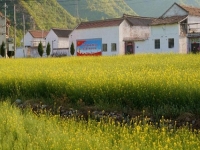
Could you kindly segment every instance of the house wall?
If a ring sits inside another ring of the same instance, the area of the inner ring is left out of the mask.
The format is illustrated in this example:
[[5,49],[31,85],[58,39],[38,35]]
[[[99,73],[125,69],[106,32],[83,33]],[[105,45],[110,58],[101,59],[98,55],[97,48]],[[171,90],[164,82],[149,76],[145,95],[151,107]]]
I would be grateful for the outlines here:
[[[128,39],[128,38],[132,39],[136,38],[134,39],[148,39],[151,33],[150,27],[148,26],[131,26],[126,22],[128,21],[124,21],[120,26],[120,37],[119,42],[120,40],[120,50],[121,48],[120,54],[125,54],[125,41],[122,40],[124,39]],[[135,46],[135,53],[141,53],[148,52],[149,50],[148,44],[149,44],[148,40],[143,40],[145,41],[133,41],[135,45],[134,48]]]
[[39,44],[41,40],[42,43],[44,47],[46,44],[45,38],[35,38],[28,32],[27,32],[24,37],[24,41],[23,40],[22,38],[21,42],[23,47],[23,41],[25,44],[25,47],[37,47]]
[[[151,52],[166,53],[171,52],[175,53],[179,53],[180,52],[179,47],[180,49],[179,42],[179,37],[180,33],[179,24],[169,24],[167,25],[162,25],[152,26],[151,29],[151,37],[149,39],[149,43],[148,47],[153,51]],[[173,38],[174,40],[174,48],[168,48],[168,40],[169,38]],[[160,39],[160,49],[155,49],[155,39]]]
[[48,43],[48,41],[51,47],[51,53],[53,53],[53,49],[58,48],[58,41],[59,41],[57,36],[52,29],[51,29],[47,35],[46,38],[46,47]]
[[[76,42],[77,40],[88,39],[102,38],[102,44],[107,44],[107,52],[102,52],[102,55],[118,55],[119,53],[119,48],[120,50],[119,43],[119,27],[117,26],[113,26],[115,27],[105,27],[99,28],[81,29],[76,29],[73,31],[72,32],[69,37],[69,40],[70,46],[73,41],[75,49],[76,50]],[[116,43],[116,51],[111,51],[111,43]],[[76,51],[75,53],[76,56]]]
[[178,6],[179,5],[173,4],[175,5],[171,5],[173,6],[167,10],[162,16],[162,17],[166,18],[164,17],[178,16],[183,16],[189,14],[187,12]]
[[59,41],[58,39],[59,43],[58,41],[58,47],[56,48],[69,48],[69,38],[67,38],[59,37]]
[[[177,24],[169,25],[163,25],[151,26],[149,38],[143,41],[135,41],[135,52],[136,54],[143,53],[181,53],[187,51],[186,48],[184,50],[180,51],[180,43],[181,42],[185,42],[186,38],[184,38],[180,41],[179,41],[180,34],[179,29],[179,25]],[[174,38],[174,48],[168,48],[168,39],[170,38]],[[155,41],[156,39],[160,39],[160,48],[158,49],[155,48]],[[181,43],[182,44],[184,43]]]
[[200,32],[200,17],[198,16],[193,16],[189,15],[188,18],[188,24],[189,26],[187,27],[192,29],[192,30],[188,32],[194,32],[192,31],[196,32]]
[[[24,37],[25,38],[21,40],[22,46],[25,45],[26,47],[30,46],[28,47],[32,46],[31,40],[32,42],[33,40],[33,39],[32,35],[28,32],[27,32]],[[23,43],[24,41],[24,45]]]
[[4,28],[5,24],[5,19],[4,18],[0,16],[0,46],[4,40],[5,43],[6,40],[5,27]]

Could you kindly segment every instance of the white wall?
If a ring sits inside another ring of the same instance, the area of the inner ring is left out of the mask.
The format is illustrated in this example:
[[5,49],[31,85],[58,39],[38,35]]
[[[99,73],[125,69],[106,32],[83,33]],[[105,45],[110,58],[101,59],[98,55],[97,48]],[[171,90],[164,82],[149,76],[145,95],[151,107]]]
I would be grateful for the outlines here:
[[[119,54],[125,54],[125,41],[122,40],[125,38],[134,38],[138,39],[136,38],[143,39],[148,39],[151,33],[151,27],[147,26],[131,26],[126,22],[128,21],[124,21],[120,26],[120,35],[119,39],[120,45],[120,50],[121,50]],[[135,53],[142,53],[147,52],[149,51],[148,42],[147,40],[143,41],[134,41],[135,45]]]
[[[188,24],[189,24],[188,28],[194,28],[195,30],[193,31],[197,32],[200,32],[200,21],[200,17],[198,16],[193,16],[189,15],[188,18]],[[199,24],[192,24],[194,23],[199,23]]]
[[69,48],[69,38],[65,38],[59,37],[59,41],[58,39],[59,43],[58,41],[58,47],[56,48]]
[[[24,40],[22,37],[21,43],[23,44],[24,41],[24,45],[27,46],[32,46],[32,42],[30,42],[34,40],[33,39],[32,35],[28,32],[27,32],[24,37]],[[23,45],[22,44],[22,46],[23,46]]]
[[[152,26],[151,29],[151,35],[148,41],[149,41],[149,44],[147,46],[149,47],[150,51],[158,53],[166,53],[170,52],[179,53],[179,37],[180,33],[179,24],[171,24],[166,25],[162,25]],[[174,38],[174,48],[168,48],[168,39],[170,38]],[[160,39],[160,49],[155,49],[155,44],[154,46],[155,39]]]
[[188,14],[188,13],[177,5],[176,4],[174,5],[168,10],[164,13],[162,17],[166,17],[177,16],[183,16]]
[[[76,42],[77,40],[86,39],[102,38],[102,44],[107,44],[107,52],[102,52],[102,55],[118,55],[119,53],[119,27],[117,26],[113,26],[115,27],[106,27],[100,28],[82,29],[77,29],[73,30],[69,37],[69,42],[71,46],[72,41],[73,41],[75,49],[76,50]],[[117,47],[117,51],[111,51],[111,43],[116,43]],[[76,54],[76,52],[75,51],[75,56]]]
[[58,37],[57,36],[52,29],[51,29],[47,35],[46,38],[46,47],[48,43],[48,41],[51,47],[51,54],[53,51],[53,49],[58,48]]

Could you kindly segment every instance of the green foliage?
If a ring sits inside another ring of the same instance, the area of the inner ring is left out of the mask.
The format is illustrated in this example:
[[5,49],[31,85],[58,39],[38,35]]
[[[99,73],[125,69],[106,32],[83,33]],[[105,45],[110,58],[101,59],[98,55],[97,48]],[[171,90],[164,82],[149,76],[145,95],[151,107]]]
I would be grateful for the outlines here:
[[90,20],[98,20],[102,18],[108,19],[106,18],[112,18],[121,17],[124,13],[133,15],[137,15],[136,14],[124,1],[125,0],[120,0],[116,1],[112,0],[108,1],[109,0],[80,0],[82,1],[78,1],[78,13],[77,10],[77,5],[76,7],[72,7],[72,5],[71,1],[58,1],[64,8],[74,16]]
[[5,52],[6,54],[5,49],[5,42],[3,40],[1,45],[0,52],[2,53],[0,53],[2,57],[5,57]]
[[72,41],[72,43],[70,47],[70,51],[71,55],[74,55],[75,51],[74,45]]
[[50,43],[48,42],[46,50],[47,58],[50,54],[51,50]]
[[38,46],[38,52],[41,57],[42,57],[44,51],[43,50],[43,46],[41,42],[41,40]]

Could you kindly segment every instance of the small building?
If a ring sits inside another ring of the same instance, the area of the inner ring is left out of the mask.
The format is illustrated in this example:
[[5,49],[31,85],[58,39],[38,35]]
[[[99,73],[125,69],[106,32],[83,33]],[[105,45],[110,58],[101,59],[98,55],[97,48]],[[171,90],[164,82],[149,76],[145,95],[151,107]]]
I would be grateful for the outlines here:
[[150,24],[152,20],[152,18],[142,17],[135,16],[123,15],[123,17],[119,18],[110,19],[94,21],[86,22],[81,22],[72,32],[70,36],[70,44],[73,42],[75,46],[76,51],[76,55],[80,56],[81,55],[118,55],[131,54],[136,53],[136,49],[135,42],[139,41],[143,41],[149,38],[150,34]]
[[69,52],[69,35],[72,31],[73,30],[66,29],[52,28],[49,32],[46,37],[46,46],[49,43],[51,46],[51,55],[54,56],[66,56],[70,55]]
[[77,56],[90,55],[122,55],[127,54],[150,53],[184,53],[184,54],[192,52],[196,53],[200,48],[200,8],[185,6],[174,3],[161,17],[157,18],[152,18],[136,16],[124,15],[120,18],[93,21],[85,22],[81,22],[71,33],[69,37],[70,45],[74,43],[75,48]]
[[25,35],[23,39],[22,38],[21,42],[24,47],[23,49],[24,53],[24,57],[40,57],[38,51],[38,46],[40,42],[42,43],[44,51],[44,57],[46,53],[45,54],[46,42],[46,37],[49,32],[50,31],[38,30],[29,30]]

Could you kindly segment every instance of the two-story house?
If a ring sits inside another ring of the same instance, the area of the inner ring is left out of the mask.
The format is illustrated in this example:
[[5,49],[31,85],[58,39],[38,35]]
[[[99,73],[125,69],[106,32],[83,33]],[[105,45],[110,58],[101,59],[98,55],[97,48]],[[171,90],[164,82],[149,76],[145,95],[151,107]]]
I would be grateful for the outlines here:
[[84,55],[121,55],[126,54],[149,53],[184,53],[197,52],[200,48],[199,46],[200,42],[200,8],[185,6],[174,3],[161,17],[157,18],[152,18],[136,16],[124,15],[120,18],[93,21],[85,22],[81,22],[71,33],[69,37],[70,39],[70,45],[74,42],[76,53],[79,56]]
[[54,55],[63,56],[61,55],[68,56],[69,54],[69,34],[73,31],[69,29],[52,28],[49,32],[46,37],[46,46],[49,43],[51,46],[51,53],[52,57]]
[[39,43],[41,42],[43,46],[44,51],[45,53],[46,43],[46,37],[49,32],[50,31],[38,30],[31,30],[27,32],[24,37],[21,41],[22,45],[23,45],[24,57],[39,57],[38,48]]

